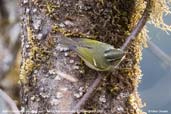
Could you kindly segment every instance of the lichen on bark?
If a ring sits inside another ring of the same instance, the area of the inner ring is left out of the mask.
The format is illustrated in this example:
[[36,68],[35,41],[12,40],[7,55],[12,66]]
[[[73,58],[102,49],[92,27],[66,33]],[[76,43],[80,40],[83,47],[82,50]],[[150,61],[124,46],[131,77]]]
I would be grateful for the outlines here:
[[[20,1],[22,12],[22,31],[23,35],[22,40],[22,55],[23,57],[20,76],[22,77],[21,83],[23,84],[21,92],[23,107],[25,107],[26,111],[32,111],[32,110],[44,113],[55,113],[55,111],[71,111],[72,109],[86,91],[91,82],[96,78],[98,73],[84,65],[75,53],[69,51],[64,47],[57,43],[59,38],[66,36],[69,37],[73,37],[90,38],[111,44],[116,48],[121,47],[125,40],[140,18],[141,14],[145,7],[145,3],[144,0],[112,0],[114,1],[106,0],[68,0],[35,0],[31,1]],[[117,70],[112,73],[100,73],[103,77],[101,84],[90,98],[82,109],[87,110],[91,110],[102,111],[102,113],[114,114],[139,114],[143,113],[141,110],[141,102],[138,96],[137,89],[138,84],[141,77],[141,71],[139,65],[141,57],[142,45],[145,41],[144,35],[140,34],[127,48],[128,54],[127,52],[126,58],[120,65],[120,70]],[[71,81],[71,77],[77,81],[75,82]],[[125,71],[124,68],[131,68]]]

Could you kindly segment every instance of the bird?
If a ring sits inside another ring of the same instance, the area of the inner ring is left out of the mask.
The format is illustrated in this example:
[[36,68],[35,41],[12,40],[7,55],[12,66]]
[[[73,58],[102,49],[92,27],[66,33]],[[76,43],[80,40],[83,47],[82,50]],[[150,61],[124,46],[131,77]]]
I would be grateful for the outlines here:
[[118,48],[115,48],[111,45],[106,43],[91,39],[85,38],[74,38],[62,37],[64,38],[60,38],[59,43],[66,46],[71,50],[75,52],[85,63],[88,67],[94,70],[99,71],[110,71],[116,68],[125,57],[125,52],[122,50]]

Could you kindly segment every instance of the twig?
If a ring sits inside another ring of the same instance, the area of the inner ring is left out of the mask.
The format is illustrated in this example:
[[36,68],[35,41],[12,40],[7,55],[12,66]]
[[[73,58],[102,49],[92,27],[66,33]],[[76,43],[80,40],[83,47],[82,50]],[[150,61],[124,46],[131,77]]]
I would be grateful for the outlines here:
[[93,92],[94,90],[99,84],[102,78],[99,74],[98,76],[93,83],[88,89],[86,93],[84,95],[76,105],[74,108],[74,111],[80,110],[81,106],[83,106],[87,100]]
[[146,23],[150,13],[150,9],[151,5],[149,4],[151,4],[150,0],[148,0],[147,3],[146,9],[145,10],[141,18],[136,26],[128,37],[127,37],[125,42],[121,48],[122,50],[126,50],[125,49],[131,40],[135,38],[136,36],[137,38],[137,36],[140,32]]
[[[143,14],[141,18],[136,26],[131,33],[127,38],[125,42],[121,48],[122,50],[126,50],[125,49],[131,40],[135,38],[136,36],[137,38],[137,36],[144,26],[149,16],[150,12],[149,12],[151,8],[151,0],[147,0],[147,4]],[[100,82],[102,78],[99,74],[98,76],[93,83],[88,89],[86,94],[84,94],[84,95],[76,105],[74,108],[75,111],[80,110],[81,106],[83,106],[88,99],[91,95],[95,89],[96,89]]]

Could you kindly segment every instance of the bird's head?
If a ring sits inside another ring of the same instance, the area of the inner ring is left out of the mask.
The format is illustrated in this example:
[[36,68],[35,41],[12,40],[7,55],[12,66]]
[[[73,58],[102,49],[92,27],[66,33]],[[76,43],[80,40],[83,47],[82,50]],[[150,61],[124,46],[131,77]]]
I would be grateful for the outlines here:
[[126,52],[122,51],[124,50],[118,49],[112,48],[114,49],[109,49],[104,52],[104,56],[106,60],[106,61],[115,66],[116,66],[122,61],[126,54]]

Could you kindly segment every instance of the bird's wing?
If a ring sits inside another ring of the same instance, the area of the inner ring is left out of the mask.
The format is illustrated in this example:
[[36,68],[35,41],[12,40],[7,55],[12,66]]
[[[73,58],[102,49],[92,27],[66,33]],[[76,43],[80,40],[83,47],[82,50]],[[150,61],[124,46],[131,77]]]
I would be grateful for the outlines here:
[[78,55],[84,60],[87,60],[87,62],[92,63],[93,62],[93,58],[92,54],[93,56],[92,50],[86,47],[76,47],[75,50]]
[[95,50],[93,46],[92,49],[87,48],[83,47],[80,47],[76,49],[75,52],[77,52],[78,56],[82,58],[82,59],[86,64],[88,66],[93,69],[100,71],[102,71],[108,69],[108,65],[102,62],[98,62],[104,60],[100,57],[98,56],[100,55],[95,55],[94,49]]
[[100,42],[96,40],[89,39],[85,38],[72,38],[72,39],[75,43],[76,41],[78,45],[79,43],[79,46],[83,47],[87,47],[90,48],[94,46],[96,46],[102,43],[103,42]]

